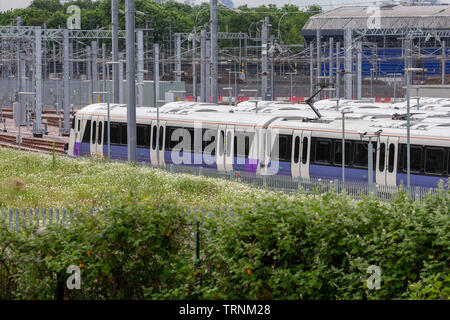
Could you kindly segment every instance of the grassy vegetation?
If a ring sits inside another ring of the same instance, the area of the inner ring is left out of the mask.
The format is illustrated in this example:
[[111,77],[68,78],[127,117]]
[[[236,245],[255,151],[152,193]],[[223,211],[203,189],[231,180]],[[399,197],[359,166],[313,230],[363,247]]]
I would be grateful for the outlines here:
[[[44,227],[24,226],[20,233],[10,232],[4,220],[0,218],[0,252],[5,252],[0,257],[0,283],[6,284],[0,292],[0,299],[52,299],[55,294],[57,274],[66,274],[67,266],[76,265],[82,270],[82,290],[66,290],[66,298],[73,299],[394,299],[450,299],[449,253],[450,241],[450,190],[440,189],[434,197],[427,197],[422,201],[413,201],[402,193],[387,203],[371,197],[356,201],[345,196],[330,193],[319,196],[291,195],[252,188],[237,182],[170,173],[134,165],[51,156],[0,149],[0,206],[32,207],[53,206],[105,206],[104,211],[90,215],[78,213],[69,228],[55,223]],[[233,204],[233,211],[209,211],[202,218],[180,213],[186,205],[213,206],[220,204]],[[370,265],[382,269],[380,290],[367,287]],[[192,240],[194,229],[199,231],[200,262],[195,260],[195,246]]]
[[51,156],[40,154],[14,151],[9,149],[0,148],[0,207],[45,207],[78,206],[106,206],[114,202],[127,198],[130,194],[139,198],[150,197],[158,201],[174,200],[181,205],[189,205],[206,206],[228,204],[235,202],[255,202],[262,199],[275,196],[285,199],[293,197],[282,193],[261,190],[250,187],[242,183],[181,174],[172,174],[151,168],[123,163],[111,163],[81,159],[70,159],[58,156]]

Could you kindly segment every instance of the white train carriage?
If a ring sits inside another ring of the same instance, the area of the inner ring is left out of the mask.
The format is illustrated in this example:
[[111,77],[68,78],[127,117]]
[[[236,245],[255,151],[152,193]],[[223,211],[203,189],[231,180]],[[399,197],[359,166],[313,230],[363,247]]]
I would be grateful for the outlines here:
[[[225,171],[231,170],[256,174],[271,174],[305,178],[342,179],[342,125],[340,112],[317,120],[311,120],[311,110],[275,110],[257,113],[236,111],[231,108],[213,104],[186,103],[178,102],[161,107],[158,132],[156,108],[137,107],[137,161],[155,164],[200,166]],[[406,184],[406,121],[390,120],[381,114],[370,117],[366,114],[355,114],[347,120],[345,134],[345,177],[347,181],[367,182],[368,173],[368,136],[373,137],[373,175],[377,184],[386,185]],[[440,180],[446,180],[450,172],[450,128],[446,119],[434,118],[433,122],[413,121],[411,128],[411,184],[417,186],[435,187]],[[68,153],[74,156],[107,156],[107,104],[95,104],[82,109],[75,115]],[[127,126],[126,106],[111,104],[110,145],[111,158],[127,160]],[[379,137],[373,134],[381,129]],[[367,135],[361,136],[361,131],[366,131]]]

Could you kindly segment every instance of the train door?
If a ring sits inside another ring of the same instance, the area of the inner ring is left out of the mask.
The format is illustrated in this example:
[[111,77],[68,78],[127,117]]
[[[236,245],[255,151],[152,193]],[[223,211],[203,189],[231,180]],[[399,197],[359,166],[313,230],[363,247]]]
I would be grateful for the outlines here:
[[381,136],[377,150],[376,171],[376,183],[382,185],[388,185],[395,186],[396,184],[397,167],[398,151],[398,138],[394,137],[389,137]]
[[256,158],[258,162],[256,173],[257,175],[263,174],[264,171],[265,173],[265,165],[266,167],[265,158],[265,149],[266,133],[266,129],[262,128],[255,127],[255,150]]
[[292,145],[291,167],[291,173],[293,178],[300,176],[300,149],[302,138],[302,131],[293,130],[293,134]]
[[233,170],[234,150],[234,126],[230,125],[226,125],[225,138],[225,145],[224,143],[225,151],[225,157],[224,161],[225,167],[225,171],[229,171]]
[[299,152],[300,156],[299,155],[300,161],[299,160],[300,165],[300,176],[304,179],[310,179],[309,171],[310,165],[311,135],[311,131],[307,131],[305,129],[302,133],[300,148]]
[[92,116],[91,121],[91,128],[90,147],[90,154],[92,155],[96,155],[97,153],[97,133],[99,117],[97,116]]
[[[165,132],[166,126],[165,127],[166,121],[159,121],[159,137],[158,132],[157,121],[153,119],[151,127],[151,133],[150,160],[153,165],[159,164],[160,165],[165,163],[165,136],[166,136]],[[159,156],[159,161],[157,160]]]
[[389,137],[386,152],[388,156],[386,161],[387,165],[386,178],[386,184],[392,186],[396,186],[397,184],[397,174],[398,152],[398,140],[400,140],[396,137]]
[[225,142],[226,126],[224,125],[220,125],[218,129],[217,137],[216,142],[217,140],[216,151],[216,159],[217,169],[220,171],[225,171]]
[[103,155],[103,145],[105,130],[105,123],[103,117],[98,117],[97,124],[97,134],[96,153],[98,155]]
[[278,159],[275,159],[275,155],[273,153],[276,141],[277,132],[271,128],[267,128],[265,135],[265,148],[263,157],[264,161],[264,168],[261,168],[261,175],[277,175],[279,168],[279,163],[277,163]]

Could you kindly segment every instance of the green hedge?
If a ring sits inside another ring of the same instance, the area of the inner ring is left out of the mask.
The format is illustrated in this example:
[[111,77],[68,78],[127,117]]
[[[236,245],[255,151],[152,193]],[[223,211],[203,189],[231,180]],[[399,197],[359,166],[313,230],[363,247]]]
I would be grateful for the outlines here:
[[[38,230],[30,229],[20,234],[9,233],[3,226],[0,233],[0,247],[2,251],[0,269],[3,298],[24,299],[54,299],[57,273],[64,274],[67,267],[73,263],[81,267],[81,290],[65,290],[66,299],[177,299],[181,298],[216,299],[448,299],[450,295],[449,271],[450,225],[449,215],[450,193],[442,190],[439,196],[415,203],[401,194],[394,202],[385,203],[370,197],[357,202],[342,195],[325,194],[321,196],[301,197],[294,201],[281,200],[276,198],[242,206],[235,205],[232,210],[207,210],[202,219],[195,219],[177,205],[144,199],[137,201],[130,200],[90,216],[79,214],[70,228],[54,226]],[[371,264],[381,268],[381,288],[369,290],[365,282],[369,276],[367,269]],[[195,264],[195,235],[197,220],[200,239],[200,265]]]

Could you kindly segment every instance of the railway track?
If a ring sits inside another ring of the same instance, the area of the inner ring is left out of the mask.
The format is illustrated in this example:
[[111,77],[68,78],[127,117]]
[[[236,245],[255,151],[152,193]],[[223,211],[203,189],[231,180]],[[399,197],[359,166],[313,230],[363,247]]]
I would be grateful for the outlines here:
[[[48,125],[51,126],[58,127],[59,125],[59,120],[61,117],[61,126],[63,126],[63,113],[61,112],[59,113],[59,117],[55,110],[44,110],[42,114],[42,119],[48,120],[47,121]],[[3,117],[9,119],[13,119],[13,110],[10,108],[3,108],[1,109]],[[72,116],[71,114],[70,121],[71,122],[72,120]],[[31,120],[33,120],[35,116],[32,116]]]
[[[26,137],[22,137],[21,149],[27,151],[42,152],[51,153],[53,152],[63,154],[65,153],[64,148],[64,142],[57,142],[55,141],[36,138]],[[19,146],[16,141],[16,136],[2,133],[0,133],[0,146],[15,149],[19,149]]]

